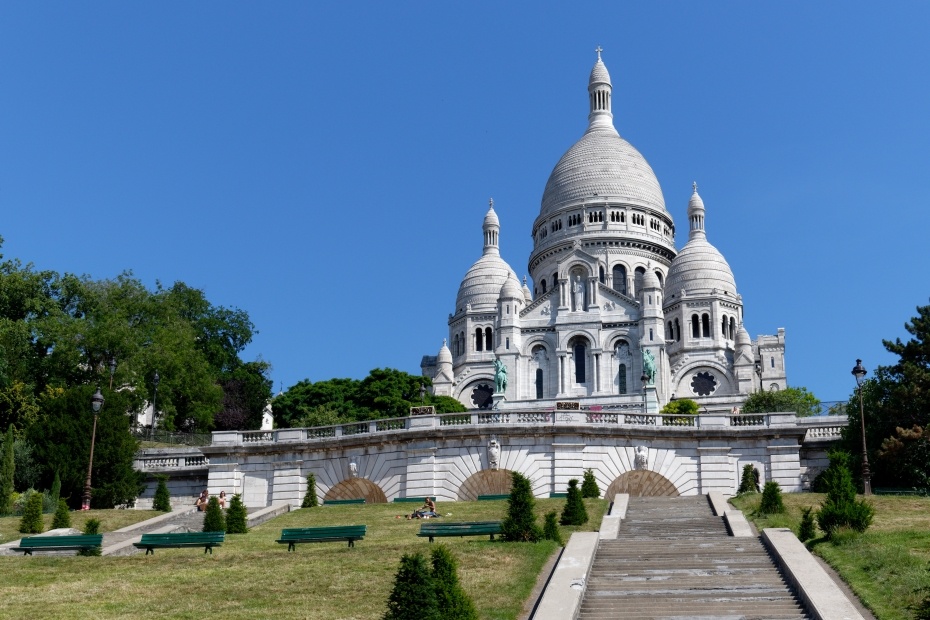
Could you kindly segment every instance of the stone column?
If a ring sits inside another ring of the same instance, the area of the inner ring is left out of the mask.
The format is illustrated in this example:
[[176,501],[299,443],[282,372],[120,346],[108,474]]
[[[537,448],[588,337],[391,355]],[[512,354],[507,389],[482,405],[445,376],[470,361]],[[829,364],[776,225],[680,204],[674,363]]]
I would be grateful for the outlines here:
[[292,461],[283,461],[274,463],[271,497],[272,502],[285,502],[295,507],[299,507],[302,501],[302,496],[300,495],[301,481],[301,472],[302,460],[296,460]]
[[599,302],[597,292],[597,288],[598,280],[596,276],[588,278],[588,289],[589,293],[588,298],[588,311],[599,307]]
[[404,489],[401,494],[406,497],[424,497],[436,495],[435,472],[435,456],[437,448],[420,444],[406,449],[407,463]]
[[795,441],[782,445],[775,445],[780,442],[789,440],[772,440],[771,444],[767,446],[768,455],[768,474],[767,479],[777,482],[784,492],[796,492],[801,491],[800,447]]
[[724,494],[732,495],[736,487],[734,476],[729,460],[730,447],[722,445],[701,445],[697,448],[699,459],[699,470],[700,494],[706,494],[711,491],[719,491]]

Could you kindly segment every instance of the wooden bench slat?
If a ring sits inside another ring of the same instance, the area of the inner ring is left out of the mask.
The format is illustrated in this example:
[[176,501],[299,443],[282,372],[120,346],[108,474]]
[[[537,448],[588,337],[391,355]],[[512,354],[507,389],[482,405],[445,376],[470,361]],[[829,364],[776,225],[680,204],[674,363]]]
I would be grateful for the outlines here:
[[354,541],[364,539],[368,526],[362,525],[355,526],[338,526],[282,529],[281,536],[276,542],[281,544],[288,543],[288,552],[296,550],[296,543],[302,543],[347,541],[349,547],[354,547]]

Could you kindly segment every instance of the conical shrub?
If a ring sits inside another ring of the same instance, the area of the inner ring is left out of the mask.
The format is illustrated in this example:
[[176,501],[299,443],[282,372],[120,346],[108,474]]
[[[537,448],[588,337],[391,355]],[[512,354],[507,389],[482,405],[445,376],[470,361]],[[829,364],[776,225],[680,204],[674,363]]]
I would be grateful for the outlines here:
[[225,519],[217,498],[215,496],[211,496],[208,501],[207,508],[204,517],[203,532],[225,532],[226,528]]
[[387,611],[382,620],[441,620],[445,617],[440,614],[431,571],[426,559],[420,552],[410,555],[406,554],[402,556],[399,569],[395,576],[394,584],[388,599]]
[[314,507],[318,506],[318,501],[316,491],[315,475],[313,473],[309,473],[306,478],[307,486],[301,507],[306,508]]
[[547,512],[544,519],[543,535],[543,539],[555,541],[560,546],[564,546],[564,541],[562,538],[557,519],[556,511]]
[[566,503],[561,514],[560,521],[561,525],[582,525],[587,522],[589,518],[582,498],[577,479],[570,479],[568,485],[568,489]]
[[241,494],[234,494],[230,501],[230,505],[226,514],[226,532],[231,534],[248,533],[247,520],[247,511],[241,499]]
[[473,602],[465,592],[459,583],[457,572],[457,563],[449,549],[444,545],[436,545],[431,552],[432,574],[438,607],[444,620],[478,620],[478,615]]
[[59,499],[57,509],[54,516],[51,529],[68,528],[72,527],[69,509],[65,500]]
[[502,523],[502,540],[516,542],[538,542],[542,537],[542,532],[537,524],[534,512],[535,500],[532,493],[530,481],[524,476],[517,472],[512,472],[512,483],[510,495],[508,501],[508,511],[507,516]]
[[163,475],[159,475],[156,489],[153,501],[153,509],[158,511],[171,512],[170,493],[167,484],[167,476]]
[[785,508],[780,487],[776,481],[769,481],[764,485],[759,511],[760,513],[768,515],[773,514],[781,514],[785,512]]
[[593,470],[590,468],[584,471],[581,489],[581,494],[583,498],[589,498],[596,499],[600,497],[600,490],[595,477]]
[[20,533],[35,534],[44,532],[43,513],[43,497],[42,493],[32,491],[27,498],[24,508],[19,529]]

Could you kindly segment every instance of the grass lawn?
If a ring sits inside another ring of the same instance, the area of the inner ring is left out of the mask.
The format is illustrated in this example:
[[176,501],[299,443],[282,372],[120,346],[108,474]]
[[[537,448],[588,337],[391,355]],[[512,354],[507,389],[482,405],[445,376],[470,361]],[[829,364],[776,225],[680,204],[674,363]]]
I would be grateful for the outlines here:
[[[227,536],[227,542],[210,556],[197,549],[157,550],[153,556],[105,557],[0,557],[0,617],[25,617],[40,609],[43,618],[202,618],[207,615],[231,619],[376,619],[382,617],[401,554],[429,550],[428,540],[416,537],[421,522],[401,517],[414,508],[407,504],[336,505],[293,511],[253,529],[247,534]],[[484,619],[516,619],[530,593],[542,566],[556,549],[553,543],[500,543],[477,537],[441,539],[458,559],[460,580]],[[350,550],[345,543],[303,544],[293,554],[274,542],[282,528],[360,524],[368,525],[367,537]],[[438,509],[447,521],[495,520],[505,517],[506,501],[439,503]],[[566,541],[571,532],[597,530],[608,503],[604,500],[585,500],[591,520],[582,528],[561,528]],[[538,499],[536,510],[541,525],[544,512],[562,509],[564,499]]]
[[[158,511],[148,510],[90,510],[88,511],[71,511],[71,517],[72,527],[81,530],[88,519],[95,518],[101,521],[101,533],[110,532],[135,523],[149,519],[162,513]],[[19,532],[21,517],[0,517],[0,543],[5,543],[22,538],[24,535]],[[53,514],[43,515],[45,530],[50,529],[54,516]]]
[[[872,526],[863,534],[843,534],[833,541],[817,538],[807,546],[832,566],[849,585],[864,604],[881,620],[911,619],[916,617],[913,609],[930,591],[920,592],[921,587],[930,589],[930,498],[883,496],[874,496],[869,500],[876,510]],[[731,503],[743,511],[761,529],[767,527],[788,527],[797,533],[803,507],[814,506],[815,513],[825,497],[822,493],[783,494],[787,514],[768,517],[754,514],[761,500],[761,495],[757,494],[730,499]]]

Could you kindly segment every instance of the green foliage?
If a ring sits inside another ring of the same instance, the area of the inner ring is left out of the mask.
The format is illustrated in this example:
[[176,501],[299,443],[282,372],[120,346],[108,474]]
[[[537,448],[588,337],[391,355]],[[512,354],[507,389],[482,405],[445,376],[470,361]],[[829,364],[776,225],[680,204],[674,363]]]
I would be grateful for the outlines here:
[[560,518],[561,525],[581,525],[587,522],[589,518],[583,502],[581,491],[578,487],[578,479],[571,479],[568,483],[567,496],[565,505]]
[[813,539],[816,536],[815,523],[811,507],[806,507],[802,509],[802,516],[799,527],[798,536],[799,540],[802,542]]
[[546,513],[544,518],[543,537],[546,540],[550,540],[555,541],[558,545],[563,546],[564,544],[558,524],[557,519],[556,511],[551,511]]
[[57,503],[57,507],[51,527],[52,529],[65,528],[71,528],[71,523],[70,512],[66,502],[63,500],[59,499]]
[[51,501],[58,505],[60,499],[61,491],[61,483],[60,476],[56,470],[52,485],[51,490],[49,494]]
[[20,533],[35,534],[44,532],[43,513],[43,497],[41,493],[35,492],[29,494],[25,504],[19,528]]
[[394,584],[388,599],[387,612],[383,617],[384,620],[439,620],[444,617],[438,606],[432,574],[426,559],[421,553],[402,555],[399,569],[395,576]]
[[36,487],[39,481],[41,473],[41,468],[34,458],[34,447],[30,442],[22,438],[18,437],[14,439],[13,445],[15,466],[14,488],[23,490]]
[[759,479],[758,472],[753,464],[747,464],[743,466],[740,485],[737,494],[754,493],[759,492]]
[[795,412],[798,417],[808,417],[818,414],[820,410],[820,400],[812,393],[803,387],[796,388],[790,387],[782,390],[772,391],[761,391],[752,393],[746,401],[742,409],[746,413],[789,412]]
[[[924,597],[913,609],[915,620],[930,620],[930,586],[925,586],[918,591],[926,593]],[[930,578],[926,581],[930,584]],[[930,571],[930,567],[928,567],[928,571]]]
[[247,521],[247,511],[242,501],[241,494],[234,494],[231,499],[229,507],[226,514],[226,532],[230,534],[243,534],[248,532]]
[[86,521],[83,530],[83,534],[88,535],[92,535],[99,534],[100,532],[101,523],[99,519],[91,518]]
[[315,475],[312,473],[308,473],[306,478],[307,486],[301,507],[306,508],[314,507],[318,506],[318,500],[316,490],[316,486]]
[[216,496],[211,496],[208,501],[203,524],[203,532],[226,532],[226,527],[225,517]]
[[517,472],[512,472],[512,483],[510,495],[508,501],[508,509],[507,516],[502,523],[502,540],[516,542],[538,542],[542,537],[542,532],[537,524],[534,512],[535,500],[532,493],[530,481],[524,476]]
[[7,432],[2,446],[2,454],[0,454],[0,515],[9,515],[12,511],[12,495],[14,491],[15,462],[14,458],[13,441],[13,425],[8,425]]
[[153,500],[153,509],[164,512],[169,512],[172,510],[170,500],[170,493],[167,484],[168,476],[164,475],[157,475],[157,484]]
[[231,430],[258,429],[261,425],[263,410],[271,395],[271,380],[268,376],[270,365],[263,361],[242,364],[232,370],[221,382],[223,393],[223,408],[214,418],[216,430]]
[[660,413],[664,414],[679,415],[696,415],[699,411],[699,404],[693,400],[685,398],[670,401],[663,407]]
[[786,511],[783,501],[781,489],[777,482],[773,481],[768,481],[765,485],[763,489],[759,512],[768,515],[785,513]]
[[600,490],[598,486],[593,472],[591,468],[584,471],[581,489],[581,494],[583,498],[591,498],[596,499],[600,497]]
[[465,592],[459,583],[457,571],[457,563],[451,552],[445,545],[440,544],[433,547],[431,552],[432,576],[438,609],[441,610],[441,617],[445,620],[478,620],[478,615],[474,603]]
[[447,396],[435,396],[427,395],[428,399],[428,404],[433,405],[437,414],[446,413],[459,413],[469,411],[463,404],[453,397]]
[[874,509],[868,502],[856,499],[856,492],[849,466],[850,455],[841,451],[834,451],[829,454],[830,464],[822,476],[822,483],[828,495],[817,514],[818,526],[831,540],[841,528],[847,527],[858,532],[863,532],[868,528],[874,515]]
[[[55,473],[60,472],[61,494],[68,499],[73,509],[79,507],[86,477],[94,413],[89,406],[95,386],[85,385],[62,390],[53,395],[43,397],[44,421],[28,429],[28,437],[36,448],[36,458],[44,466],[41,487],[49,488]],[[139,399],[125,390],[106,392],[105,402],[98,415],[92,477],[92,508],[110,508],[132,502],[144,488],[144,475],[133,467],[134,458],[138,448],[138,442],[129,432],[129,417],[125,412],[133,410]]]

